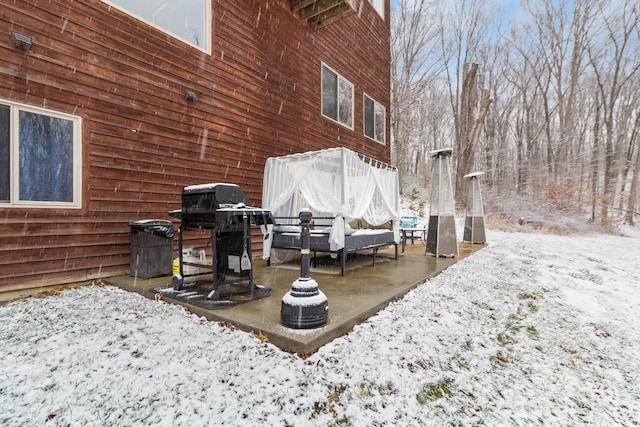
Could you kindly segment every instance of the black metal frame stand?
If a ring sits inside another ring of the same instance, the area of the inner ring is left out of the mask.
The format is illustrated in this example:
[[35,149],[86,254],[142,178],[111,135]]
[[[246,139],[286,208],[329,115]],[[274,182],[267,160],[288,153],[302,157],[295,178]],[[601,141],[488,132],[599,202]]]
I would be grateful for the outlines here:
[[[198,273],[185,275],[184,270],[184,266],[192,266],[211,271],[212,279],[213,289],[206,297],[211,300],[219,300],[220,296],[219,291],[220,284],[243,284],[248,287],[249,292],[256,290],[258,286],[254,283],[253,276],[253,265],[243,271],[249,271],[248,276],[241,276],[232,280],[226,280],[226,271],[224,275],[219,272],[218,247],[217,243],[219,231],[215,227],[210,229],[211,235],[212,259],[212,264],[206,264],[184,261],[183,256],[183,232],[186,228],[182,224],[178,229],[179,270],[179,277],[174,276],[172,282],[173,289],[180,292],[184,287],[184,279],[187,277],[202,276],[210,273]],[[249,225],[249,219],[245,214],[243,217],[243,237],[242,251],[241,258],[245,252],[251,261],[251,237],[248,231]],[[241,273],[244,269],[240,268]]]

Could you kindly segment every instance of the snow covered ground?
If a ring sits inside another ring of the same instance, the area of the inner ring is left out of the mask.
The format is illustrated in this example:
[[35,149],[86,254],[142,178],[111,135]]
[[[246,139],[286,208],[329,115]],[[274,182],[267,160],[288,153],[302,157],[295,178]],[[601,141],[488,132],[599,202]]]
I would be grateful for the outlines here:
[[255,336],[198,318],[177,305],[153,301],[113,287],[90,286],[73,289],[50,297],[17,301],[0,307],[0,426],[68,425],[270,425],[438,426],[447,425],[530,426],[545,425],[631,426],[640,424],[640,238],[605,235],[562,236],[488,231],[490,246],[459,262],[354,329],[351,333],[330,343],[306,359],[282,351]]

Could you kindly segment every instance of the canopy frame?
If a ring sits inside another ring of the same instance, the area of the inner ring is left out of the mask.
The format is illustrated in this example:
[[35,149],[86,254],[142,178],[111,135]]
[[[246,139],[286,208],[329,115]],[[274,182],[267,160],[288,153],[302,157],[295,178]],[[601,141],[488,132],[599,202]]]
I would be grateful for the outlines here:
[[[400,242],[399,222],[400,214],[399,181],[397,168],[386,163],[342,147],[301,153],[267,159],[264,172],[262,202],[263,209],[270,210],[275,218],[292,217],[297,217],[301,209],[306,208],[310,209],[315,217],[333,217],[329,240],[333,251],[343,249],[345,240],[345,224],[356,219],[363,219],[373,226],[380,226],[388,222],[392,223],[396,243]],[[272,224],[263,230],[265,236],[263,255],[265,259],[269,258],[271,248]]]

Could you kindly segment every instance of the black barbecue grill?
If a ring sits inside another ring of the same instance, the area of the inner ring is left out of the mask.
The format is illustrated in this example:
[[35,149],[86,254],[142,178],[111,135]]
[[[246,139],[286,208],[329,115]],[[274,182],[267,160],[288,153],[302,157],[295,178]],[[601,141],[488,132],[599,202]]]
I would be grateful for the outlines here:
[[[235,184],[215,183],[191,186],[184,188],[182,194],[182,210],[169,212],[171,216],[180,219],[181,224],[178,230],[179,244],[179,274],[174,274],[172,284],[174,290],[179,291],[183,289],[185,277],[212,274],[213,289],[208,293],[207,298],[216,301],[224,299],[224,294],[221,290],[220,285],[233,285],[234,290],[230,293],[236,295],[243,293],[250,299],[261,298],[270,295],[270,289],[254,284],[251,254],[251,242],[250,227],[274,223],[271,211],[253,207],[244,192]],[[211,230],[212,265],[183,261],[183,233],[188,230]],[[184,266],[194,266],[206,272],[188,275],[184,274]]]

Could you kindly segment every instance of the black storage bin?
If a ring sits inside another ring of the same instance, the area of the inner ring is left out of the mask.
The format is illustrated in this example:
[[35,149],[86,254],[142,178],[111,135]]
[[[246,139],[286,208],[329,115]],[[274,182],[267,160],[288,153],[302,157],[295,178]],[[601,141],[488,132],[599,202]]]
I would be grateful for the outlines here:
[[173,240],[174,233],[173,224],[167,220],[141,220],[129,223],[131,231],[130,252],[130,275],[138,278],[145,279],[162,276],[168,276],[172,274]]

